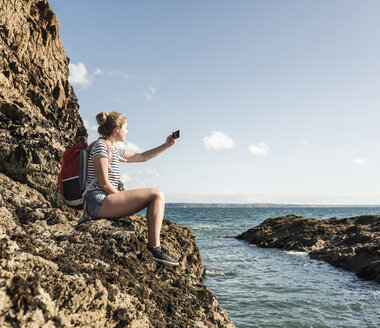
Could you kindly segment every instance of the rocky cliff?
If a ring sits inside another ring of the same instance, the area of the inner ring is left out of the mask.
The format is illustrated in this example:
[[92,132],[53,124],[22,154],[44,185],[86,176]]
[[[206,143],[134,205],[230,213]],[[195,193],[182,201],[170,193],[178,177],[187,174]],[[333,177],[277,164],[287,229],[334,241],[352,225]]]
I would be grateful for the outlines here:
[[364,216],[342,219],[335,218],[320,220],[307,218],[294,215],[289,215],[284,217],[270,218],[266,220],[258,226],[248,230],[237,237],[260,247],[283,248],[289,250],[305,251],[309,253],[310,257],[314,259],[323,260],[337,267],[355,272],[359,277],[380,282],[380,216]]
[[201,283],[205,270],[191,230],[165,220],[162,233],[162,243],[180,262],[180,267],[173,268],[154,262],[146,247],[147,226],[145,218],[137,215],[117,220],[94,220],[77,227],[76,222],[80,214],[69,210],[60,203],[51,200],[48,195],[55,189],[61,154],[67,147],[84,138],[87,134],[78,111],[79,106],[73,90],[68,81],[68,59],[59,38],[58,20],[45,0],[0,0],[0,192],[0,327],[235,327],[210,291]]
[[1,152],[0,171],[16,180],[26,184],[46,195],[56,182],[56,175],[59,170],[60,157],[63,150],[75,140],[87,135],[79,113],[77,99],[71,86],[68,82],[68,65],[69,61],[60,40],[58,31],[59,27],[57,18],[52,11],[46,1],[0,0],[0,126]]

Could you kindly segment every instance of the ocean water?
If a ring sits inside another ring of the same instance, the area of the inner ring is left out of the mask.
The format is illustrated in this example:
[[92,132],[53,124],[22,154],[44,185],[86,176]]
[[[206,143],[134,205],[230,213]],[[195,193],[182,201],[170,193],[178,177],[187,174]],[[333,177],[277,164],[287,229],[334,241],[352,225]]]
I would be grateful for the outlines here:
[[197,237],[197,241],[206,269],[205,285],[213,292],[220,304],[228,313],[230,318],[238,328],[265,327],[311,327],[316,328],[329,327],[359,328],[380,327],[380,285],[374,282],[359,279],[355,274],[332,266],[324,262],[311,259],[305,253],[284,251],[277,249],[262,249],[231,237],[239,234],[269,218],[291,214],[295,214],[313,218],[349,217],[367,214],[380,215],[380,207],[292,208],[166,208],[165,218],[180,225],[190,227]]

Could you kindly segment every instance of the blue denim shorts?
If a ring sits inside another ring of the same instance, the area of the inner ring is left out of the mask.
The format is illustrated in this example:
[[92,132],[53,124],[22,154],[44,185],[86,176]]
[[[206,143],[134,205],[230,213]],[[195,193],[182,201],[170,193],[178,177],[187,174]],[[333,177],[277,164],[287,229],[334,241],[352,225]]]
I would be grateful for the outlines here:
[[103,202],[107,195],[107,193],[102,190],[95,190],[88,192],[85,196],[86,206],[86,210],[89,216],[93,218],[97,218],[98,213],[101,207]]

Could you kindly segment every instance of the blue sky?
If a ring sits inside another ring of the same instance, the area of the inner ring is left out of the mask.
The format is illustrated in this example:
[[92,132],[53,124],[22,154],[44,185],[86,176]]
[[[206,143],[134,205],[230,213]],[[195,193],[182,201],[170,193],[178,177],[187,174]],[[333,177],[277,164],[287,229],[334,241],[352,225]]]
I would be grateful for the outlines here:
[[77,95],[81,114],[93,139],[97,138],[95,116],[97,112],[115,110],[125,114],[128,121],[127,149],[146,150],[161,144],[173,129],[181,129],[182,136],[172,148],[148,162],[139,164],[122,164],[122,178],[126,188],[158,187],[165,193],[168,202],[265,202],[311,204],[380,204],[380,19],[380,2],[343,0],[315,1],[298,0],[224,1],[133,1],[55,0],[49,2],[60,23],[60,36],[70,62],[70,80]]

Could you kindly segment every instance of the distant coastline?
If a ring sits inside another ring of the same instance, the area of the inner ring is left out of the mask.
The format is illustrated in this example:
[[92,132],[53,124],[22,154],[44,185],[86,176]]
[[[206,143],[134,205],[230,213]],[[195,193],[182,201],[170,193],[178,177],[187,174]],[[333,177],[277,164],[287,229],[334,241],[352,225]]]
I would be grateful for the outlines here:
[[364,205],[336,205],[332,204],[328,205],[321,205],[299,204],[289,204],[267,203],[167,203],[165,208],[271,208],[269,207],[276,208],[316,208],[337,207],[341,208],[342,207],[380,207],[380,204],[374,205],[362,204]]

